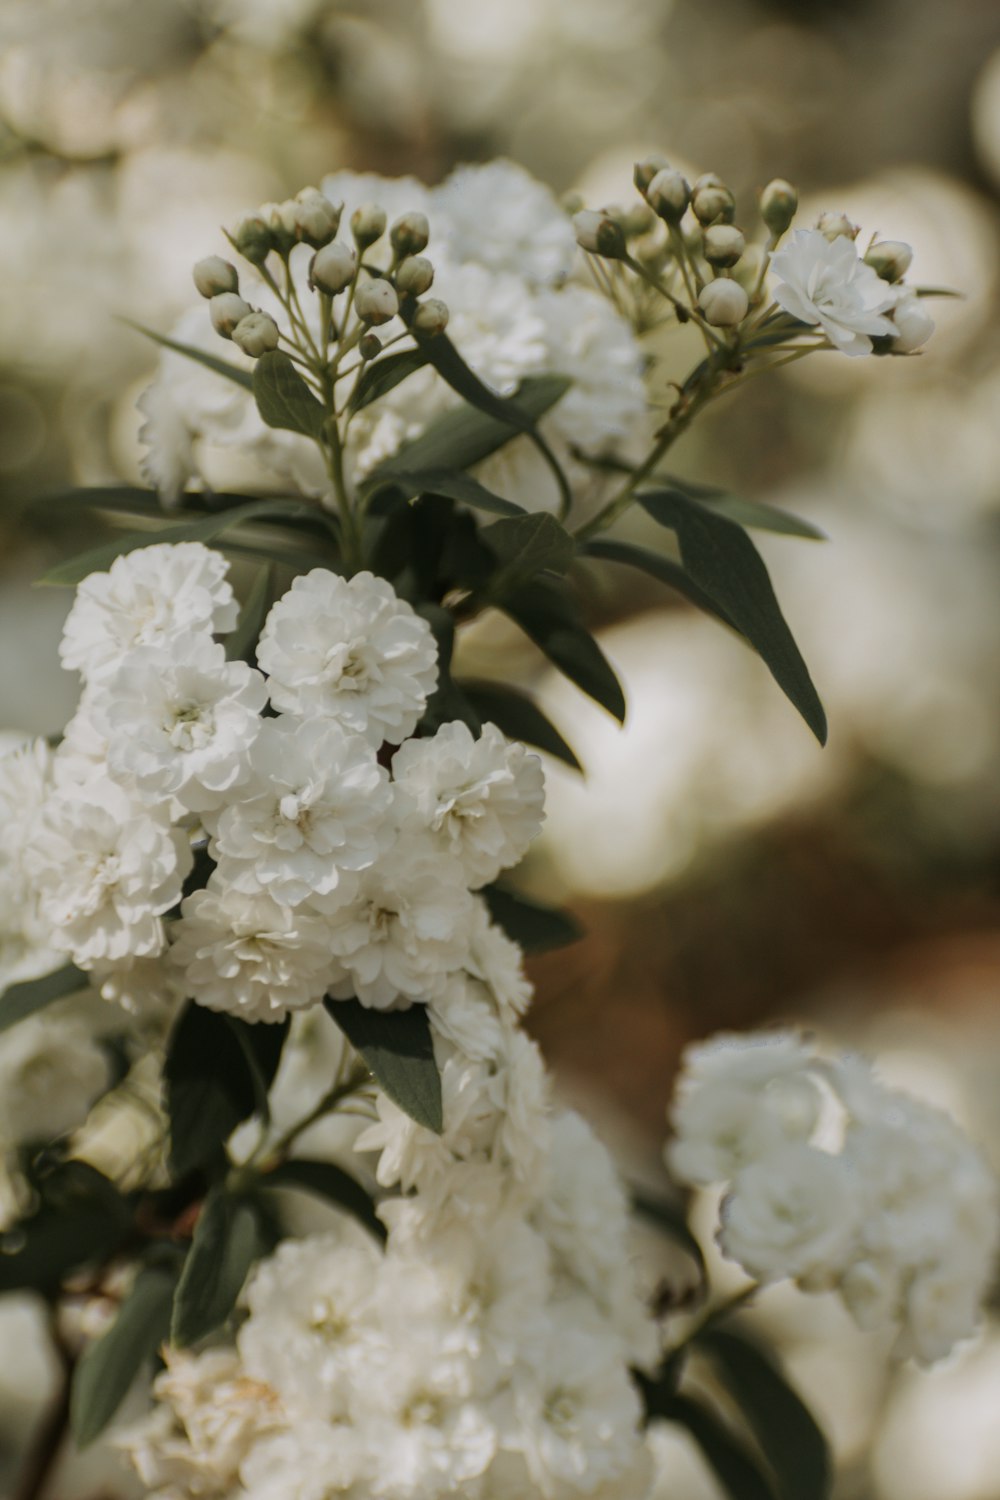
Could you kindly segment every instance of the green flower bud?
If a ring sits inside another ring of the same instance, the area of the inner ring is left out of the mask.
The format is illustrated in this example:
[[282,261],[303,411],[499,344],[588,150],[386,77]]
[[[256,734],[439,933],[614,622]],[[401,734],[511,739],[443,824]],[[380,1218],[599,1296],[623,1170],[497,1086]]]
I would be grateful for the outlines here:
[[716,224],[705,228],[703,234],[703,256],[712,266],[728,268],[736,265],[745,250],[745,238],[741,231],[734,226],[725,224]]
[[396,291],[387,279],[377,278],[360,282],[355,293],[355,309],[360,320],[367,325],[379,325],[389,322],[399,311],[399,301]]
[[253,311],[250,307],[236,292],[224,292],[211,297],[209,304],[211,320],[216,332],[225,338],[231,338],[237,325]]
[[272,235],[274,247],[281,256],[286,256],[298,241],[297,220],[297,205],[294,200],[286,200],[279,204],[272,203],[262,206],[260,212],[265,218]]
[[616,260],[626,255],[626,242],[622,227],[605,211],[582,210],[572,218],[578,244],[587,252]]
[[428,259],[419,255],[411,255],[402,260],[395,273],[395,285],[400,293],[419,297],[431,288],[434,277],[434,267]]
[[385,230],[387,219],[385,212],[376,204],[365,204],[356,209],[351,217],[351,230],[356,243],[362,252],[380,239]]
[[246,260],[255,265],[262,265],[270,252],[276,248],[274,238],[268,225],[262,217],[255,215],[242,220],[236,227],[230,237],[235,248]]
[[715,174],[704,174],[697,179],[692,188],[691,207],[699,222],[704,226],[720,221],[727,223],[731,223],[735,210],[735,199],[730,189]]
[[360,339],[358,345],[358,351],[360,358],[364,361],[370,361],[376,358],[382,350],[382,341],[374,332],[368,331]]
[[649,185],[658,172],[669,168],[669,163],[666,157],[659,153],[652,153],[634,164],[633,181],[638,191],[645,196]]
[[684,214],[691,200],[691,189],[683,174],[674,169],[665,168],[656,174],[649,183],[646,192],[647,201],[658,216],[670,225],[677,225]]
[[784,179],[774,179],[763,190],[760,197],[760,213],[765,225],[775,240],[781,237],[791,225],[798,206],[798,196],[795,188]]
[[313,257],[309,269],[309,284],[331,295],[335,295],[349,285],[357,271],[357,253],[353,248],[339,241],[335,241],[320,248]]
[[197,290],[204,298],[210,298],[225,292],[237,292],[239,284],[238,273],[234,266],[219,256],[213,255],[199,260],[193,268],[193,279]]
[[913,251],[907,243],[895,241],[880,241],[872,245],[865,254],[863,258],[866,263],[875,269],[879,277],[889,283],[899,282],[905,275],[912,261]]
[[841,237],[845,237],[854,240],[859,232],[859,226],[852,223],[844,213],[833,211],[825,211],[819,215],[815,227],[828,240],[832,242]]
[[410,212],[402,216],[392,224],[390,231],[390,241],[398,257],[417,255],[427,246],[430,236],[429,224],[425,215],[418,212]]
[[438,299],[430,298],[418,304],[412,320],[412,327],[422,334],[432,336],[442,333],[446,328],[449,318],[449,310],[446,304]]
[[730,278],[718,278],[705,286],[698,295],[698,305],[706,322],[716,327],[732,327],[741,323],[746,316],[749,308],[749,297],[744,288]]
[[328,244],[337,233],[344,205],[335,205],[315,188],[305,188],[296,195],[295,226],[297,237],[317,249]]
[[630,240],[636,237],[647,234],[656,224],[656,217],[651,208],[645,203],[636,203],[623,213],[619,221],[626,238]]
[[255,358],[278,347],[279,339],[278,325],[271,316],[263,312],[249,312],[235,327],[232,333],[232,340],[246,355]]

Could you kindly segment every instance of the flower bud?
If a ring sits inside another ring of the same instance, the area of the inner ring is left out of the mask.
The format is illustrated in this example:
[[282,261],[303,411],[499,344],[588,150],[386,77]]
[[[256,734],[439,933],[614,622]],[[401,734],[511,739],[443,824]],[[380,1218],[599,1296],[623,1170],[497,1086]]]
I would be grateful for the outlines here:
[[774,239],[780,238],[790,226],[798,207],[798,196],[795,188],[784,179],[773,179],[763,190],[760,197],[760,213],[765,225]]
[[199,260],[193,268],[193,279],[197,290],[203,297],[208,298],[227,292],[237,292],[239,283],[237,270],[233,265],[216,254]]
[[305,188],[296,195],[295,227],[298,238],[317,249],[329,243],[337,233],[344,205],[335,205],[315,188]]
[[351,230],[356,243],[362,252],[377,241],[384,233],[387,220],[385,212],[376,204],[364,204],[354,211],[351,217]]
[[638,191],[645,196],[650,183],[661,170],[669,169],[670,165],[666,157],[659,153],[652,153],[634,164],[633,181]]
[[900,281],[909,269],[913,254],[911,247],[904,242],[892,241],[880,241],[870,246],[863,258],[866,263],[875,269],[879,277],[886,282],[893,283]]
[[390,231],[390,241],[398,257],[417,255],[428,245],[430,234],[428,220],[424,214],[417,212],[411,212],[403,215],[392,224]]
[[578,243],[585,251],[613,259],[621,258],[626,252],[625,236],[621,226],[605,211],[583,210],[572,217]]
[[840,237],[844,237],[855,240],[859,232],[859,226],[853,224],[843,212],[825,211],[818,216],[815,227],[828,240],[832,242]]
[[683,175],[675,169],[665,168],[658,172],[649,183],[646,192],[647,201],[657,215],[669,224],[675,225],[679,223],[691,200],[691,189]]
[[636,203],[624,212],[619,221],[627,240],[647,234],[656,224],[656,217],[647,203]]
[[726,268],[734,266],[739,260],[745,250],[745,238],[741,231],[734,226],[725,224],[716,224],[705,228],[703,235],[703,256],[713,266]]
[[412,328],[425,335],[432,336],[442,333],[446,328],[449,318],[449,309],[442,300],[430,298],[420,303],[417,307],[412,320]]
[[222,337],[231,338],[234,330],[240,321],[251,313],[252,309],[236,292],[223,292],[212,297],[209,304],[212,325]]
[[399,293],[420,296],[430,289],[434,278],[434,267],[428,259],[418,254],[404,258],[395,272],[395,284]]
[[713,326],[726,327],[736,326],[745,318],[749,307],[748,294],[739,283],[728,278],[719,278],[707,284],[699,293],[698,304],[706,322]]
[[352,281],[357,269],[357,253],[353,248],[339,241],[334,241],[318,249],[310,264],[309,273],[310,285],[333,296],[339,293]]
[[255,358],[278,347],[279,339],[279,330],[276,322],[269,314],[262,312],[250,312],[236,325],[232,333],[232,340],[246,355]]
[[261,216],[252,216],[243,220],[237,225],[230,238],[235,248],[247,261],[258,266],[263,264],[269,254],[275,247],[273,236],[268,225]]
[[924,344],[933,332],[935,324],[923,301],[910,289],[906,289],[890,315],[898,331],[890,346],[891,352],[903,354],[912,352]]
[[722,180],[713,174],[704,174],[697,179],[692,188],[691,207],[698,221],[704,226],[720,221],[727,223],[731,222],[735,211],[735,200],[731,191]]
[[364,361],[369,361],[377,357],[382,350],[382,341],[374,332],[368,331],[360,339],[358,345],[358,351],[360,358]]
[[297,205],[294,200],[287,200],[282,203],[271,203],[263,205],[260,211],[266,222],[271,234],[274,249],[282,256],[286,256],[298,241],[296,218]]
[[377,326],[389,322],[399,311],[399,301],[396,291],[389,281],[382,278],[377,278],[360,282],[355,293],[355,309],[360,320],[366,324]]

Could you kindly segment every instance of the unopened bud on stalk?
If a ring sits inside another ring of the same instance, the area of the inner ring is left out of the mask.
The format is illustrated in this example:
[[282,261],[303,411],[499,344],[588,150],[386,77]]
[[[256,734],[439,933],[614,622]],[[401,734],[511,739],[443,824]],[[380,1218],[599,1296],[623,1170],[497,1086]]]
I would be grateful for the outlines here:
[[261,216],[253,216],[243,220],[238,224],[230,237],[234,246],[241,255],[252,264],[262,265],[271,251],[276,248],[274,238],[268,225]]
[[265,219],[271,234],[274,247],[280,255],[286,256],[298,241],[296,211],[298,206],[294,200],[286,200],[281,203],[270,203],[262,206],[260,212]]
[[193,268],[193,278],[197,291],[207,299],[226,292],[237,292],[239,283],[237,270],[233,265],[216,254],[199,260]]
[[725,224],[716,224],[705,228],[703,234],[703,256],[713,266],[727,268],[734,266],[740,260],[745,248],[745,238],[741,231],[734,226]]
[[398,257],[417,255],[427,246],[430,236],[428,219],[424,214],[417,212],[408,212],[393,223],[390,230],[390,241]]
[[659,153],[652,153],[634,164],[633,181],[638,191],[645,196],[651,182],[660,171],[669,169],[670,165],[666,157]]
[[431,287],[434,277],[434,267],[428,259],[418,254],[404,258],[395,272],[395,285],[400,293],[420,296]]
[[913,254],[911,247],[904,242],[892,241],[880,241],[870,246],[863,258],[866,263],[876,270],[879,277],[890,284],[902,280],[910,266]]
[[351,230],[357,246],[363,251],[380,239],[386,228],[387,217],[384,211],[377,204],[364,204],[354,211],[351,217]]
[[648,205],[640,202],[629,207],[622,215],[619,221],[625,236],[629,240],[647,233],[656,225],[656,216]]
[[720,221],[730,223],[735,211],[735,199],[730,189],[714,174],[702,174],[693,185],[692,190],[691,207],[699,222],[704,226]]
[[225,292],[212,297],[209,304],[211,320],[214,328],[222,337],[231,338],[235,327],[253,311],[241,296],[233,292]]
[[731,327],[740,324],[747,314],[749,306],[748,294],[739,283],[728,278],[719,278],[707,284],[698,295],[698,305],[706,322],[716,327]]
[[399,301],[396,291],[388,280],[378,278],[360,282],[355,293],[355,309],[360,320],[366,324],[377,326],[389,322],[399,311]]
[[360,358],[364,361],[369,361],[377,357],[382,350],[382,340],[373,332],[369,331],[360,338],[358,345],[358,351]]
[[578,244],[589,253],[615,259],[623,257],[626,252],[625,236],[621,226],[605,211],[583,210],[573,216],[573,224]]
[[236,325],[232,333],[232,341],[247,355],[255,359],[279,346],[279,326],[271,316],[263,312],[250,312]]
[[798,195],[795,188],[784,179],[773,179],[763,190],[760,197],[760,213],[765,225],[775,240],[781,237],[791,225],[798,206]]
[[438,299],[430,298],[418,304],[412,320],[413,328],[424,335],[433,336],[444,332],[449,319],[449,310],[446,304]]
[[305,188],[296,195],[295,225],[298,238],[318,249],[331,241],[337,233],[344,205],[335,205],[316,188]]
[[309,274],[310,285],[334,296],[349,285],[357,270],[357,253],[353,248],[337,240],[318,250],[310,263]]
[[683,174],[674,169],[665,168],[658,172],[649,183],[646,192],[647,201],[657,215],[669,224],[675,225],[679,223],[691,200],[691,189]]
[[825,211],[818,216],[815,227],[828,240],[832,242],[841,237],[845,237],[854,240],[859,232],[859,226],[852,223],[843,212]]
[[933,332],[935,327],[934,321],[923,302],[912,289],[900,289],[900,300],[890,314],[898,332],[890,344],[890,352],[903,354],[912,352],[924,344]]

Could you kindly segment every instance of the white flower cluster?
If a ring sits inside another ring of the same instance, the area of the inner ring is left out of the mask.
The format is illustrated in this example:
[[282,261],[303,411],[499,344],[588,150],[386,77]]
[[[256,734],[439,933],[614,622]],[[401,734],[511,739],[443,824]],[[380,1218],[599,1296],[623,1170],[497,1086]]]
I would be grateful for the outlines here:
[[791,1276],[806,1291],[837,1289],[859,1326],[897,1329],[897,1351],[930,1364],[974,1331],[1000,1243],[1000,1212],[996,1181],[985,1159],[950,1118],[934,1108],[882,1085],[862,1061],[849,1057],[826,1063],[794,1033],[764,1033],[749,1037],[723,1036],[688,1050],[671,1117],[675,1135],[666,1152],[675,1174],[693,1185],[727,1184],[718,1239],[723,1252],[763,1282]]
[[[223,558],[196,542],[136,549],[82,583],[66,624],[61,658],[85,678],[81,704],[51,762],[34,750],[0,762],[0,795],[21,801],[19,816],[32,835],[18,841],[17,878],[30,893],[46,943],[94,974],[111,997],[139,1003],[142,991],[160,985],[251,1021],[277,1020],[334,992],[382,1008],[423,1000],[471,958],[487,919],[478,890],[521,857],[542,823],[543,781],[540,760],[487,724],[479,740],[461,723],[447,723],[432,737],[411,739],[437,681],[437,651],[430,627],[384,582],[365,572],[346,579],[320,568],[301,576],[269,612],[260,637],[257,669],[230,659],[214,637],[235,627],[237,611]],[[180,899],[195,848],[206,846],[214,865],[206,884]]]
[[[448,309],[448,335],[477,375],[503,394],[511,394],[525,377],[552,373],[572,375],[574,385],[543,421],[542,428],[583,488],[590,472],[572,460],[571,449],[594,455],[646,433],[642,352],[628,324],[598,290],[571,279],[577,259],[572,225],[549,190],[512,162],[458,168],[442,185],[429,189],[413,178],[391,179],[341,172],[324,179],[321,192],[345,224],[379,210],[382,222],[422,219],[429,225],[434,265],[414,255]],[[169,350],[162,356],[159,374],[139,402],[144,413],[145,475],[167,501],[175,500],[190,481],[212,476],[212,451],[233,448],[252,455],[271,472],[312,496],[325,496],[330,481],[319,455],[308,440],[264,425],[248,392]],[[460,400],[431,369],[422,369],[353,416],[346,436],[347,471],[356,481]],[[529,442],[517,440],[486,465],[487,480],[532,510],[549,503],[549,480]],[[202,305],[184,316],[173,337],[218,356],[220,342]],[[306,289],[313,250],[306,243],[292,249],[290,263],[314,337],[319,338],[320,307]],[[252,290],[253,305],[280,324],[285,314],[263,282]],[[354,270],[355,246],[336,240],[317,253]],[[366,264],[388,266],[389,238],[364,250]],[[385,343],[406,333],[398,316],[379,324],[378,337]],[[249,368],[252,361],[230,345],[226,358]],[[384,280],[361,284],[391,292]],[[248,315],[249,303],[233,310]]]

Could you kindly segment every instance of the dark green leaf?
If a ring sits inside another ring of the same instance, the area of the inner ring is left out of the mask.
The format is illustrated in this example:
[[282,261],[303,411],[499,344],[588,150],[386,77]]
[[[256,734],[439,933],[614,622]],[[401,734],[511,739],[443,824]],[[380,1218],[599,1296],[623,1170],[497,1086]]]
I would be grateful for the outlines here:
[[699,608],[732,626],[728,617],[709,595],[694,582],[679,563],[661,554],[635,544],[611,539],[596,538],[584,543],[581,549],[583,555],[632,567],[644,572],[683,595]]
[[248,1199],[229,1194],[222,1188],[215,1188],[206,1197],[196,1224],[191,1246],[185,1261],[174,1299],[170,1333],[172,1342],[182,1347],[195,1343],[222,1325],[232,1312],[249,1271],[262,1248],[255,1209]]
[[261,1090],[265,1093],[277,1069],[289,1022],[251,1026],[229,1015],[218,1013],[191,1002],[181,1015],[170,1036],[164,1070],[164,1082],[171,1137],[171,1166],[178,1177],[212,1160],[238,1124],[262,1107]]
[[574,602],[564,587],[551,580],[539,578],[504,597],[498,604],[566,676],[622,723],[625,716],[625,701],[621,686],[596,642],[582,624]]
[[448,610],[434,604],[423,604],[416,610],[430,625],[437,643],[439,675],[437,687],[428,702],[420,724],[424,732],[433,733],[444,723],[456,720],[466,723],[472,733],[478,737],[481,732],[481,723],[474,707],[452,678],[450,670],[455,631],[454,618]]
[[827,1442],[814,1417],[768,1357],[752,1343],[738,1334],[710,1327],[697,1336],[695,1346],[710,1356],[723,1383],[733,1396],[777,1478],[779,1500],[828,1500],[832,1484],[832,1469]]
[[198,363],[249,391],[253,390],[253,377],[251,371],[235,366],[204,351],[156,332],[125,317],[124,322],[156,343]]
[[685,570],[706,593],[759,653],[775,679],[822,744],[827,734],[826,716],[806,666],[779,607],[766,568],[749,537],[740,527],[676,491],[644,492],[637,497],[646,511],[658,522],[676,532]]
[[440,1077],[434,1055],[432,1036],[425,1006],[417,1003],[404,1010],[380,1011],[368,1009],[355,1000],[326,999],[326,1007],[351,1044],[360,1054],[385,1093],[417,1123],[438,1134],[443,1131],[443,1107]]
[[492,918],[526,953],[536,953],[566,946],[580,940],[584,932],[572,914],[539,903],[495,883],[484,888],[482,894],[486,901]]
[[731,1500],[782,1500],[770,1479],[748,1448],[741,1443],[709,1408],[687,1395],[677,1394],[665,1400],[654,1414],[684,1427],[691,1435]]
[[519,517],[525,515],[523,507],[491,492],[476,480],[458,470],[436,469],[416,469],[393,478],[392,487],[399,492],[400,497],[408,499],[418,495],[439,495],[483,511],[506,517]]
[[197,541],[209,542],[235,526],[259,520],[290,520],[302,516],[315,516],[317,507],[309,502],[275,498],[256,501],[226,509],[201,519],[139,532],[127,533],[60,564],[46,573],[38,582],[51,585],[76,585],[92,572],[104,570],[119,556],[153,544]]
[[87,975],[71,964],[42,977],[11,986],[0,998],[0,1033],[20,1021],[38,1012],[60,999],[86,988],[89,982]]
[[915,290],[918,297],[940,297],[964,300],[966,294],[951,288],[918,286]]
[[546,752],[578,771],[583,769],[573,750],[532,700],[504,684],[496,682],[462,680],[458,685],[483,722],[493,722],[511,739],[522,741]]
[[643,1193],[632,1190],[632,1203],[635,1212],[665,1232],[667,1236],[683,1249],[695,1263],[703,1281],[707,1274],[704,1256],[700,1245],[688,1226],[684,1213],[677,1204],[658,1199],[654,1199]]
[[66,1276],[82,1266],[103,1261],[121,1246],[131,1233],[132,1221],[130,1206],[110,1181],[86,1163],[73,1161],[62,1166],[40,1184],[41,1206],[31,1217],[18,1223],[9,1234],[0,1237],[0,1293],[16,1289],[33,1289],[48,1295],[55,1293]]
[[140,1270],[114,1321],[105,1333],[86,1350],[75,1370],[72,1383],[70,1417],[72,1434],[78,1447],[84,1448],[97,1438],[113,1418],[143,1365],[154,1355],[169,1333],[176,1274],[162,1266],[149,1266]]
[[264,1187],[298,1188],[329,1200],[352,1215],[377,1238],[384,1242],[387,1236],[386,1228],[377,1216],[372,1198],[357,1181],[340,1167],[328,1161],[296,1158],[281,1163],[261,1180]]
[[358,411],[388,393],[414,372],[424,367],[427,363],[425,355],[421,349],[412,349],[389,355],[370,363],[365,366],[348,401],[348,408],[352,411]]
[[742,526],[811,540],[828,541],[828,535],[812,523],[793,514],[762,503],[727,494],[706,498],[704,503],[716,514],[724,517]]
[[541,571],[565,572],[572,562],[576,548],[574,540],[554,516],[546,512],[501,519],[484,528],[481,533],[482,538],[498,558],[500,567],[490,587],[494,598],[511,584],[525,582]]
[[280,350],[265,352],[256,362],[253,372],[253,392],[262,419],[268,426],[295,432],[317,440],[322,438],[327,415],[323,406],[297,371],[290,357]]
[[273,567],[269,564],[259,569],[241,610],[236,628],[225,640],[226,652],[229,660],[253,662],[260,633],[269,607],[273,582]]

